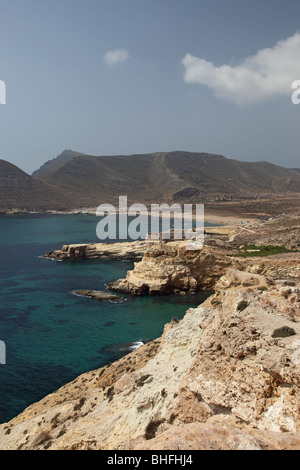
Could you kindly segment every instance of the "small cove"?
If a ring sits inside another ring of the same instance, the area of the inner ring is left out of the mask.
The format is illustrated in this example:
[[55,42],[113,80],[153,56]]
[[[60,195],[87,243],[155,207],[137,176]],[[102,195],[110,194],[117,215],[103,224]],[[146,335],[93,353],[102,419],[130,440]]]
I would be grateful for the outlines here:
[[107,283],[126,276],[127,271],[133,267],[132,262],[91,260],[56,262],[42,257],[45,253],[61,247],[65,243],[99,242],[96,236],[97,218],[91,215],[17,215],[19,216],[0,216],[1,267],[0,276],[0,339],[6,343],[6,365],[0,365],[0,388],[1,392],[0,423],[6,422],[34,403],[84,372],[98,368],[121,357],[142,341],[156,338],[161,335],[164,325],[174,317],[181,319],[188,308],[198,306],[207,297],[203,294],[192,296],[127,297],[124,303],[103,302],[74,295],[74,291],[81,289],[105,290]]

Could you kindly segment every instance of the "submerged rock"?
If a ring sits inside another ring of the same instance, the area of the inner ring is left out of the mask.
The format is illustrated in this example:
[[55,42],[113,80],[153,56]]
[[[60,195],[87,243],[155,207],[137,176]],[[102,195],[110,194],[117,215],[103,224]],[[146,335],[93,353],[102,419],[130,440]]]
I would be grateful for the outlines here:
[[[129,352],[130,345],[116,345],[116,355],[123,347],[122,357],[115,362],[99,369],[88,372],[29,407],[20,415],[9,422],[0,426],[0,450],[20,449],[25,450],[82,450],[87,449],[104,450],[178,449],[183,450],[214,448],[218,450],[227,449],[300,449],[300,419],[299,415],[300,379],[299,347],[300,324],[284,318],[284,325],[295,328],[296,336],[272,339],[273,330],[283,325],[282,305],[266,306],[264,300],[266,292],[225,289],[196,308],[189,309],[183,319],[165,326],[162,337]],[[248,307],[243,310],[237,308],[241,301],[247,301]]]
[[119,303],[123,302],[126,300],[124,298],[118,295],[110,293],[110,292],[103,291],[89,290],[80,290],[73,292],[77,295],[84,296],[103,301],[115,301]]

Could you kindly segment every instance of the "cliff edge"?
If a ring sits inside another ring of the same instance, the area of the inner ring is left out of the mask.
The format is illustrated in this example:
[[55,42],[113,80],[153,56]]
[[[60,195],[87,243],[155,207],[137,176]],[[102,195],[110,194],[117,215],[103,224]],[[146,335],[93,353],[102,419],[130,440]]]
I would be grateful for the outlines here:
[[[174,320],[166,325],[162,336],[136,350],[112,364],[84,374],[28,408],[13,420],[0,426],[0,450],[83,450],[88,449],[101,450],[251,450],[300,450],[300,279],[300,253],[293,250],[299,247],[299,230],[287,230],[291,251],[281,250],[284,231],[271,221],[269,225],[237,229],[222,238],[219,231],[217,237],[207,238],[207,245],[201,253],[186,252],[181,242],[161,243],[141,248],[147,252],[124,280],[117,281],[135,294],[146,281],[150,287],[147,293],[156,293],[167,286],[167,292],[188,292],[196,287],[190,282],[193,277],[198,286],[206,278],[206,286],[213,287],[215,293],[197,308],[189,309],[181,321]],[[248,239],[265,242],[268,230],[277,246],[274,255],[263,246],[250,249],[236,245],[236,239],[247,243]],[[68,247],[54,256],[71,252]],[[293,220],[293,227],[298,226],[298,220]]]
[[[109,449],[205,449],[213,446],[224,449],[272,448],[300,448],[300,324],[287,313],[290,306],[300,306],[300,285],[290,286],[281,281],[266,291],[255,288],[243,287],[244,273],[237,271],[222,278],[216,286],[216,293],[197,308],[188,310],[181,322],[174,321],[167,325],[161,338],[144,346],[109,366],[84,374],[26,410],[16,418],[0,427],[0,449]],[[210,440],[210,435],[218,438]]]

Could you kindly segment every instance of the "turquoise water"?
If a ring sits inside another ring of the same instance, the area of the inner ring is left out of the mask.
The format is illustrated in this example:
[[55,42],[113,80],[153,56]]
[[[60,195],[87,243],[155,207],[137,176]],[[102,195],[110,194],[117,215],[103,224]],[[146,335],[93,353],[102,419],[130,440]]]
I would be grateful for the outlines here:
[[133,267],[133,263],[128,262],[89,260],[58,262],[42,257],[46,252],[59,248],[65,243],[99,242],[96,236],[96,226],[99,219],[88,215],[17,215],[19,216],[0,216],[0,339],[6,343],[6,365],[0,365],[0,423],[7,421],[18,414],[30,405],[86,371],[98,368],[128,353],[133,342],[160,337],[165,324],[175,317],[182,318],[188,308],[196,306],[204,300],[204,295],[178,297],[138,297],[124,296],[126,302],[117,304],[75,296],[72,292],[77,289],[90,289],[105,290],[107,283],[126,276],[127,271]]

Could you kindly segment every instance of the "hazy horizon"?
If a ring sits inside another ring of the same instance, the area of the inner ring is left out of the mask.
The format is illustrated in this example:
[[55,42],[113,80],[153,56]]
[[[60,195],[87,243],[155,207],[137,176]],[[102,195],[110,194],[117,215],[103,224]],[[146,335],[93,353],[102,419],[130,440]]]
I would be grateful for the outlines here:
[[0,158],[14,164],[29,174],[67,149],[96,156],[144,154],[179,150],[222,155],[228,158],[247,162],[265,161],[289,168],[299,168],[300,120],[300,106],[292,103],[292,82],[300,79],[300,35],[299,31],[300,3],[295,0],[263,0],[187,0],[85,0],[0,0],[1,25],[0,34],[0,50],[1,56],[0,79],[6,86],[6,104],[0,104]]

